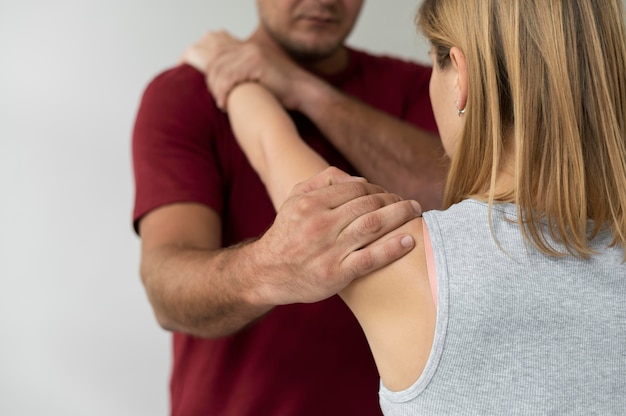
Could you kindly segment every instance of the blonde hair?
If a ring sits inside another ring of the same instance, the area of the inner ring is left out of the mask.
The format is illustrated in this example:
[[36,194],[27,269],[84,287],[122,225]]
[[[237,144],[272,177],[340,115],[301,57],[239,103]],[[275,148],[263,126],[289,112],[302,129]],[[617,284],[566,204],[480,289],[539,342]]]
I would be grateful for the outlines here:
[[[626,36],[622,0],[425,0],[418,11],[417,24],[434,47],[437,65],[443,69],[448,65],[450,48],[456,46],[464,52],[468,70],[468,99],[465,126],[457,146],[451,165],[444,197],[445,208],[470,196],[487,192],[490,208],[496,200],[513,199],[517,205],[518,219],[523,235],[544,253],[556,256],[572,254],[586,258],[593,253],[588,242],[603,229],[610,228],[613,238],[612,245],[626,246]],[[514,152],[515,186],[511,195],[496,195],[494,189],[497,174],[505,155],[504,150],[509,148]],[[564,250],[551,245],[547,236],[563,244]],[[592,230],[588,228],[588,218],[594,221]]]

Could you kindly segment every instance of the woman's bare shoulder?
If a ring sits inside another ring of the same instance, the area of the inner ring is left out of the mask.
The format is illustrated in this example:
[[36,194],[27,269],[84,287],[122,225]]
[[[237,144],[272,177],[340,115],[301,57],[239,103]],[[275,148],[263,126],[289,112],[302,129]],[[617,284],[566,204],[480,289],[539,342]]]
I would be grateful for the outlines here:
[[419,377],[426,363],[431,348],[436,318],[436,310],[428,277],[424,244],[423,231],[424,224],[422,218],[416,218],[398,229],[395,233],[408,233],[412,235],[416,243],[414,248],[405,256],[382,269],[355,281],[340,294],[358,319],[366,335],[384,383],[389,389],[398,390],[408,387]]
[[[379,270],[356,280],[340,294],[348,304],[354,303],[354,307],[358,307],[360,302],[368,298],[366,304],[368,309],[372,309],[380,301],[382,307],[389,301],[396,305],[398,299],[396,295],[412,297],[412,293],[406,293],[405,289],[418,286],[428,282],[424,247],[423,228],[424,227],[422,218],[416,218],[389,234],[383,237],[378,241],[382,241],[394,235],[406,233],[412,235],[415,241],[415,247],[402,258]],[[372,301],[377,301],[373,305]]]

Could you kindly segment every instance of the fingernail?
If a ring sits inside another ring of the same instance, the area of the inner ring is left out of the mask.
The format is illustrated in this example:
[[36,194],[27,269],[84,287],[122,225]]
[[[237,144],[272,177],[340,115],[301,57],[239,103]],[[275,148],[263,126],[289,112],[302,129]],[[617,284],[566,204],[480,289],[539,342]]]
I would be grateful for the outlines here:
[[420,214],[420,215],[422,214],[422,210],[420,205],[417,201],[411,200],[413,201],[410,201],[412,206],[416,213]]
[[404,236],[400,241],[401,245],[406,248],[409,248],[413,246],[414,242],[413,238],[412,237],[407,235],[408,236]]

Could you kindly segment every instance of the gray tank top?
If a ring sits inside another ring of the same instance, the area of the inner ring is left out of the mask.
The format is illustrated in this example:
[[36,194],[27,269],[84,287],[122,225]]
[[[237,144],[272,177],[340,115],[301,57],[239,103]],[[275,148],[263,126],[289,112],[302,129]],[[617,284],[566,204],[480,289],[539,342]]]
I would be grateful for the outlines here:
[[468,199],[444,211],[430,211],[423,214],[432,242],[438,286],[438,309],[434,344],[424,372],[412,386],[401,392],[390,392],[381,382],[380,405],[387,416],[434,415],[626,415],[626,266],[621,248],[606,248],[612,238],[607,231],[595,239],[592,245],[599,253],[587,261],[571,257],[556,258],[544,255],[523,241],[517,224],[505,221],[516,217],[515,207],[507,203],[493,206],[493,230],[502,248],[498,247],[489,228],[487,204]]

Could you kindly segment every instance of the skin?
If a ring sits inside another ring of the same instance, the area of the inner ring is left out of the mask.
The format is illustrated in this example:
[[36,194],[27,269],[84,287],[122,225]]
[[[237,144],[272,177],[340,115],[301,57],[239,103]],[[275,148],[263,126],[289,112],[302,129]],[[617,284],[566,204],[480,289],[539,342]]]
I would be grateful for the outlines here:
[[429,53],[433,67],[429,87],[429,92],[436,122],[441,135],[443,146],[448,157],[454,157],[454,148],[462,128],[461,117],[455,111],[449,111],[450,108],[457,108],[462,110],[466,108],[467,96],[467,71],[465,57],[460,49],[453,47],[450,51],[450,55],[452,70],[443,70],[436,64],[435,51],[431,49]]
[[[431,50],[429,55],[433,64],[433,68],[429,86],[429,92],[438,129],[441,134],[442,144],[447,154],[451,160],[456,155],[456,145],[463,126],[463,117],[447,109],[452,108],[470,111],[467,107],[468,89],[468,79],[466,57],[458,47],[451,47],[450,52],[451,70],[443,70],[436,64],[435,51]],[[515,179],[514,170],[514,161],[512,157],[514,150],[511,145],[515,141],[510,133],[505,142],[510,145],[505,150],[502,163],[498,170],[494,190],[497,200],[511,202],[510,197],[500,197],[511,193],[514,188]],[[485,192],[474,195],[475,198],[487,200],[489,196],[488,188]]]
[[257,8],[259,12],[261,25],[254,35],[259,43],[278,46],[288,55],[298,62],[310,63],[321,69],[330,72],[340,70],[348,64],[348,57],[343,44],[353,27],[363,4],[363,0],[325,1],[293,1],[257,0]]
[[398,236],[376,246],[359,249],[420,214],[415,205],[383,191],[380,187],[358,180],[336,170],[329,170],[297,186],[279,211],[272,227],[261,237],[255,241],[224,249],[220,247],[220,219],[213,210],[198,204],[172,204],[154,210],[141,221],[142,251],[141,276],[158,322],[164,329],[208,337],[219,337],[233,333],[262,316],[277,305],[300,302],[315,302],[333,295],[354,279],[403,255],[413,247],[413,240]]
[[[367,338],[383,382],[388,389],[399,391],[408,388],[419,378],[425,368],[432,346],[436,322],[436,308],[428,274],[423,235],[425,224],[417,217],[381,240],[395,233],[408,233],[416,240],[416,246],[410,253],[391,264],[353,281],[339,292],[358,320]],[[293,124],[274,97],[263,87],[254,83],[247,83],[235,88],[228,100],[228,111],[237,139],[249,160],[266,185],[275,206],[281,206],[288,190],[298,181],[326,168],[328,164],[301,140]],[[430,86],[436,118],[442,129],[444,146],[452,152],[464,123],[463,117],[456,114],[456,102],[463,104],[467,101],[467,78],[465,58],[459,48],[451,48],[451,63],[446,69],[434,68]],[[288,152],[293,157],[287,158],[280,157]]]
[[246,42],[236,40],[224,32],[211,32],[186,50],[181,60],[206,73],[208,87],[220,107],[224,108],[227,97],[234,86],[246,81],[259,82],[273,93],[285,108],[301,112],[314,122],[331,143],[369,180],[405,197],[418,200],[424,209],[439,208],[447,167],[447,161],[439,138],[412,125],[375,109],[335,89],[318,76],[337,73],[348,65],[348,53],[343,43],[354,23],[363,1],[349,0],[256,0],[262,22]]
[[[422,232],[423,222],[417,218],[388,235],[373,243],[373,247],[389,238],[396,238],[395,233],[411,235],[416,242],[416,247],[401,259],[386,267],[354,280],[348,285],[340,289],[339,293],[356,317],[364,331],[383,381],[389,389],[398,390],[405,388],[414,382],[424,369],[432,344],[436,314],[426,266]],[[271,95],[258,84],[246,83],[235,88],[228,100],[229,115],[236,136],[247,157],[266,185],[275,206],[281,206],[287,190],[300,180],[328,168],[328,164],[300,139],[291,121]],[[290,158],[280,157],[289,151]]]
[[[275,221],[265,234],[253,241],[226,248],[221,247],[222,233],[220,216],[209,207],[192,203],[179,203],[162,206],[149,213],[138,222],[141,239],[141,277],[158,322],[165,329],[211,338],[229,335],[262,317],[275,306],[295,302],[313,302],[324,299],[338,292],[352,281],[401,257],[413,248],[414,239],[404,232],[378,241],[383,236],[421,214],[421,210],[417,202],[406,200],[360,178],[355,178],[335,169],[328,169],[301,183],[290,192],[278,209]],[[319,22],[298,22],[290,27],[288,10],[296,15],[318,1],[259,1],[264,13],[276,4],[278,15],[271,17],[272,22],[285,22],[282,35],[294,39],[294,44],[320,45],[341,44],[358,13],[360,2],[320,2],[320,4],[351,4],[341,9],[341,21],[330,35]],[[296,66],[275,47],[270,52],[287,62],[288,86],[300,85],[290,75],[310,77],[307,72]],[[313,59],[307,63],[312,67],[331,68],[341,62],[341,47],[326,57]],[[274,43],[261,24],[255,35],[262,42]],[[273,68],[262,76],[279,78],[282,74]],[[233,62],[229,61],[218,66],[225,72]],[[293,98],[293,91],[286,87],[285,99]],[[272,78],[281,88],[286,85]]]

